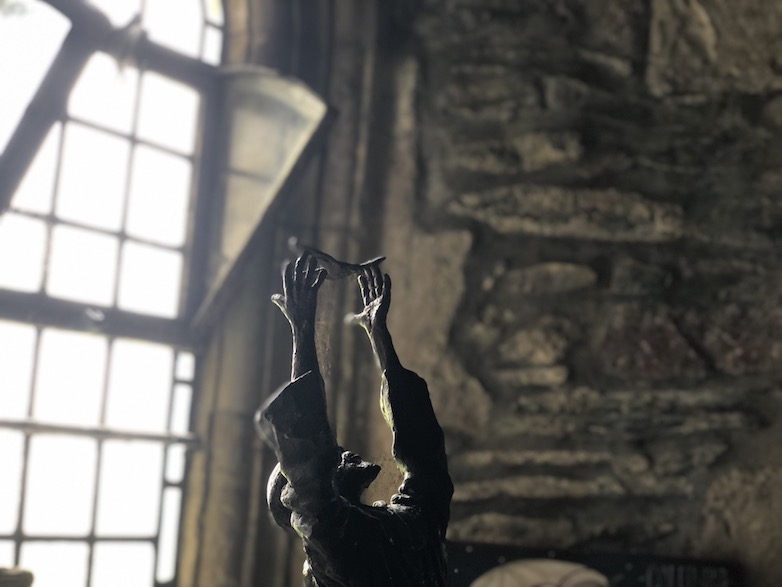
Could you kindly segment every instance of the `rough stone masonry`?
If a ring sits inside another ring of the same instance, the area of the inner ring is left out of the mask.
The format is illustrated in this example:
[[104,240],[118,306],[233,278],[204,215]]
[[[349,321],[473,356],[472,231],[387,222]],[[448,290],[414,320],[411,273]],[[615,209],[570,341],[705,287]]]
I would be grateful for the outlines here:
[[433,398],[447,432],[455,485],[451,538],[582,550],[729,558],[745,564],[754,587],[776,586],[782,573],[782,257],[782,3],[745,0],[427,0],[411,24],[417,44],[416,125],[423,179],[415,220],[410,239],[424,265],[427,251],[448,251],[449,276],[434,280],[435,295],[411,297],[433,333],[410,333],[411,343],[431,342],[436,352],[417,352],[415,368],[431,381],[440,380],[464,399]]

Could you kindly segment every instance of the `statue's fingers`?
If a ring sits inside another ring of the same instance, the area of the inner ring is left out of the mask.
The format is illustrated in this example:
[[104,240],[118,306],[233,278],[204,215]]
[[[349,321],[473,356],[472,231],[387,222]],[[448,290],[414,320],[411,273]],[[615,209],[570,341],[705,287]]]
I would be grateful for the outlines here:
[[296,259],[295,264],[294,274],[297,278],[300,277],[305,277],[305,272],[309,254],[305,252]]
[[384,282],[383,275],[380,271],[378,265],[373,265],[372,270],[372,274],[375,286],[376,295],[379,296],[383,294],[384,288]]
[[386,308],[390,306],[391,298],[391,277],[387,274],[383,274],[383,304]]
[[293,265],[289,260],[285,265],[283,271],[283,294],[287,296],[291,295],[291,291],[293,287]]
[[375,277],[373,268],[369,265],[365,270],[366,277],[368,282],[369,296],[370,301],[377,299],[378,295],[377,283]]
[[313,256],[309,256],[306,262],[305,269],[306,283],[312,285],[313,285],[318,277],[316,273],[317,269],[317,259]]
[[363,272],[358,275],[357,281],[358,281],[362,302],[365,306],[370,302],[369,293],[369,285],[365,274]]
[[369,303],[374,297],[374,285],[371,273],[367,267],[362,267],[362,278],[365,285],[366,297],[364,301],[365,305]]
[[323,283],[326,279],[328,274],[326,270],[322,268],[316,270],[317,271],[315,279],[312,286],[313,289],[318,290]]

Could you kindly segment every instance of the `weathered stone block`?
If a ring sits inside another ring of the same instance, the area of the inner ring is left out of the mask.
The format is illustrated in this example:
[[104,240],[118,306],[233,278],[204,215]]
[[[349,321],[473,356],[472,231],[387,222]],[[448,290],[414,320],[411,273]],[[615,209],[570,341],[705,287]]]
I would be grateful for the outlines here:
[[575,450],[475,450],[465,452],[455,455],[449,459],[449,466],[456,471],[484,468],[537,466],[543,465],[554,467],[569,467],[583,465],[600,465],[608,462],[613,458],[608,452],[595,452]]
[[532,367],[513,369],[499,369],[493,372],[491,376],[498,386],[502,388],[513,389],[518,389],[526,387],[552,387],[564,384],[568,380],[569,371],[567,367],[563,366],[552,366],[550,367]]
[[571,42],[607,56],[623,57],[629,59],[637,59],[643,56],[642,51],[646,44],[649,13],[648,3],[641,0],[624,0],[620,3],[613,0],[578,0],[566,2],[572,19],[576,21],[572,25]]
[[575,541],[576,537],[572,522],[565,519],[554,519],[547,517],[542,519],[508,515],[494,512],[489,512],[458,520],[452,521],[449,526],[447,539],[457,541],[472,541],[488,543],[509,544],[519,544],[528,547],[555,548],[565,548],[571,546]]
[[573,332],[573,325],[553,317],[545,317],[532,327],[518,331],[510,338],[502,342],[497,349],[499,361],[504,364],[510,363],[523,365],[550,366],[555,364],[563,358],[570,344],[570,338],[566,335]]
[[728,451],[729,447],[726,443],[716,439],[699,439],[695,442],[685,444],[679,440],[675,442],[665,442],[654,444],[648,449],[652,460],[654,473],[662,476],[681,475],[687,475],[695,471],[704,469],[715,463],[717,459]]
[[452,171],[457,171],[490,175],[511,175],[520,173],[523,167],[523,163],[520,154],[511,146],[505,143],[493,142],[459,146],[454,149],[453,153],[446,157],[445,165]]
[[445,163],[451,170],[490,175],[511,175],[539,171],[555,165],[573,163],[580,158],[582,150],[578,135],[571,133],[530,133],[503,141],[483,142],[457,146]]
[[664,309],[646,309],[631,307],[612,308],[612,314],[607,319],[607,326],[593,345],[594,353],[605,374],[615,377],[631,380],[643,379],[650,381],[659,381],[680,378],[697,378],[705,375],[705,365]]
[[731,0],[653,0],[647,75],[647,83],[652,94],[659,96],[675,94],[706,94],[732,91],[753,94],[782,88],[782,43],[778,33],[782,25],[782,6],[762,0],[745,0],[738,2]]
[[614,294],[621,296],[640,296],[659,295],[669,287],[673,279],[671,273],[666,268],[656,265],[639,261],[628,256],[622,256],[614,261],[611,274],[610,285],[610,291]]
[[677,443],[694,435],[721,434],[759,429],[762,425],[756,410],[746,402],[747,391],[739,389],[702,388],[688,389],[645,389],[601,391],[583,387],[567,387],[522,393],[516,399],[516,412],[497,406],[497,421],[492,431],[500,437],[581,438],[622,439],[623,443],[635,439],[658,442],[667,439]]
[[586,414],[598,408],[604,400],[602,392],[586,387],[576,387],[574,388],[550,390],[540,394],[525,394],[517,398],[517,406],[524,414],[538,414],[542,413],[557,414],[567,413],[572,414]]
[[685,320],[687,326],[701,341],[704,347],[711,356],[717,369],[731,375],[744,375],[782,372],[782,310],[776,308],[752,307],[735,304],[731,304],[715,309],[705,314],[690,312]]
[[562,262],[547,262],[533,265],[509,271],[498,278],[495,290],[496,296],[510,302],[517,300],[520,296],[529,295],[543,295],[558,294],[586,289],[594,285],[597,281],[597,274],[588,266]]
[[579,80],[563,76],[548,76],[543,79],[543,102],[546,108],[552,110],[576,110],[582,107],[586,102],[591,91],[589,87]]
[[587,479],[573,479],[544,475],[523,475],[511,477],[455,484],[453,500],[456,503],[502,498],[539,499],[558,499],[565,498],[574,499],[622,496],[626,494],[625,488],[615,479],[608,475],[600,475]]
[[748,570],[747,584],[756,587],[776,587],[779,583],[778,568],[779,550],[782,543],[782,493],[779,489],[782,484],[782,469],[770,466],[757,471],[731,470],[719,477],[710,487],[703,513],[706,519],[704,531],[699,535],[696,550],[703,556],[718,556],[740,561]]
[[466,372],[457,358],[449,354],[439,358],[438,363],[427,370],[426,379],[434,384],[430,387],[433,405],[440,423],[444,429],[455,432],[469,438],[476,438],[482,435],[489,420],[490,411],[492,407],[492,400],[479,381]]
[[575,133],[561,132],[557,133],[531,133],[519,136],[511,142],[520,156],[522,163],[522,171],[531,172],[542,170],[555,165],[573,163],[579,160],[582,154],[582,147],[579,136]]
[[504,234],[527,234],[551,237],[579,238],[592,240],[658,242],[676,239],[682,235],[682,209],[677,205],[650,201],[635,193],[612,190],[576,190],[551,186],[536,186],[522,184],[480,192],[465,194],[453,201],[447,208],[450,213],[479,221]]

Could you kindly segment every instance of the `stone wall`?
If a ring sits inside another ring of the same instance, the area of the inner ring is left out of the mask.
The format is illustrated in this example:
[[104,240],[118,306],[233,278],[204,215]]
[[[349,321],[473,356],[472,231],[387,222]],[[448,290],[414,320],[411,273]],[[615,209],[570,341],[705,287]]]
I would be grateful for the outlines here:
[[[252,270],[214,334],[204,358],[199,430],[210,442],[193,460],[180,578],[183,585],[300,585],[300,543],[270,525],[263,511],[263,484],[273,461],[250,441],[253,407],[286,377],[290,338],[283,321],[265,304],[288,236],[293,234],[342,258],[356,260],[384,253],[394,286],[391,327],[402,361],[426,378],[447,439],[455,492],[450,533],[451,539],[595,551],[729,558],[747,565],[751,587],[775,587],[782,572],[782,287],[780,230],[782,221],[782,5],[753,0],[336,0],[303,24],[324,34],[326,49],[290,55],[286,25],[299,30],[288,0],[235,0],[229,60],[263,62],[312,80],[338,113],[322,155],[311,165]],[[363,335],[342,327],[345,312],[358,309],[354,285],[341,282],[324,287],[319,319],[323,368],[332,420],[341,443],[385,465],[383,475],[366,499],[388,499],[399,480],[389,456],[390,436],[375,401],[379,377]]]
[[[780,270],[782,208],[782,6],[756,0],[428,0],[415,18],[406,19],[416,50],[387,42],[388,95],[377,98],[376,115],[395,120],[384,139],[384,197],[364,196],[383,212],[383,232],[373,246],[389,256],[388,270],[395,279],[392,326],[403,360],[429,380],[438,413],[447,433],[455,492],[450,537],[454,539],[600,551],[729,558],[747,565],[754,587],[776,586],[782,571],[782,390],[782,274]],[[377,432],[373,447],[376,458],[386,450],[385,432]]]

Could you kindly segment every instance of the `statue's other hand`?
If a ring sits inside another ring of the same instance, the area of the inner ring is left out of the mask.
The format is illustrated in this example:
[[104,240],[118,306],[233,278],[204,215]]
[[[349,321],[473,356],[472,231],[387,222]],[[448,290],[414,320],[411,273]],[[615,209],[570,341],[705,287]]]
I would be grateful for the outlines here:
[[354,316],[354,321],[360,324],[370,335],[378,327],[385,328],[391,300],[391,281],[389,275],[381,273],[378,264],[371,264],[363,269],[357,278],[364,307],[361,313]]
[[271,301],[278,306],[290,323],[293,330],[297,331],[307,328],[314,328],[318,292],[327,275],[324,270],[317,268],[317,259],[305,251],[295,262],[288,262],[283,271],[283,294],[274,294]]

